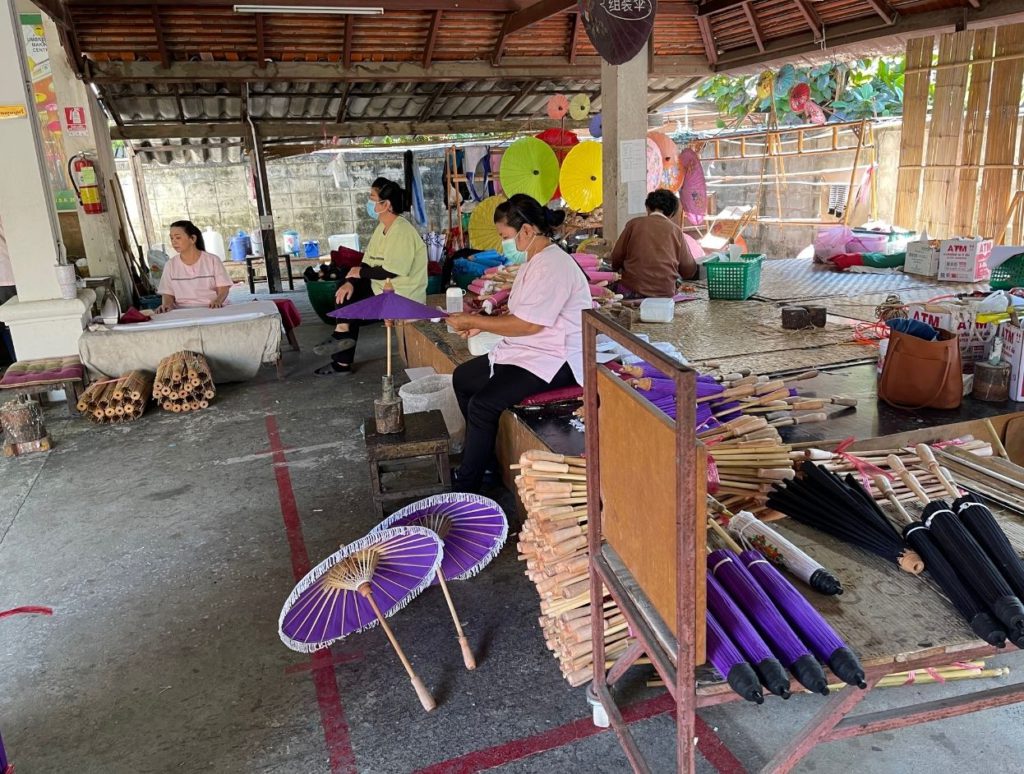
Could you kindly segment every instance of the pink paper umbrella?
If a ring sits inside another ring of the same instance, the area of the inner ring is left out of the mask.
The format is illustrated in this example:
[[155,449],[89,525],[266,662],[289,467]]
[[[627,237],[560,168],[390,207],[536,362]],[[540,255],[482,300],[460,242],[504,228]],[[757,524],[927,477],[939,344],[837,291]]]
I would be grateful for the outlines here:
[[703,224],[707,211],[707,198],[705,177],[699,156],[692,149],[688,148],[682,151],[680,155],[680,162],[683,172],[683,182],[679,193],[681,205],[691,224],[698,225]]
[[440,585],[453,619],[466,668],[472,670],[476,668],[476,663],[452,601],[446,580],[463,580],[475,576],[499,553],[507,538],[508,525],[505,513],[495,501],[479,495],[464,493],[445,493],[420,500],[398,511],[379,524],[370,534],[399,526],[417,526],[433,530],[443,542],[443,558],[434,582]]
[[380,624],[404,667],[425,710],[430,711],[436,706],[433,698],[410,664],[385,619],[404,607],[433,581],[441,563],[443,546],[436,533],[423,527],[405,526],[372,533],[358,541],[344,546],[310,571],[295,587],[283,606],[279,620],[279,636],[287,647],[300,652],[311,653],[329,646],[333,642]]
[[647,142],[646,167],[646,183],[648,192],[655,190],[659,187],[663,171],[662,154],[660,149],[654,140],[648,137]]

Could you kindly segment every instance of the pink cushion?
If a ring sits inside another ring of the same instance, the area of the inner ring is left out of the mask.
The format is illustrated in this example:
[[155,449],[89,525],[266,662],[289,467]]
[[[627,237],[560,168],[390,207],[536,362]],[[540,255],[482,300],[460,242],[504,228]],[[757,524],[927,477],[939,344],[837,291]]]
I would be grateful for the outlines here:
[[84,369],[77,355],[33,360],[19,361],[10,366],[0,380],[0,388],[7,389],[76,380],[81,381],[84,376]]
[[541,392],[528,397],[522,400],[518,405],[525,406],[535,406],[583,398],[583,388],[579,386],[569,386],[571,387],[558,388]]

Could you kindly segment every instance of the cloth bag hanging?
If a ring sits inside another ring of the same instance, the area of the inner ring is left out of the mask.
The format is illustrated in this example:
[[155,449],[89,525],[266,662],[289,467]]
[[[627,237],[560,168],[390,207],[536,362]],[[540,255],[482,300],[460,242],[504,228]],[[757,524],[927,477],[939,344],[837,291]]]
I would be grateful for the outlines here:
[[923,408],[952,409],[960,406],[963,392],[962,365],[958,337],[947,330],[939,329],[935,341],[927,341],[918,337],[891,330],[883,368],[878,387],[878,397],[895,408],[914,410]]

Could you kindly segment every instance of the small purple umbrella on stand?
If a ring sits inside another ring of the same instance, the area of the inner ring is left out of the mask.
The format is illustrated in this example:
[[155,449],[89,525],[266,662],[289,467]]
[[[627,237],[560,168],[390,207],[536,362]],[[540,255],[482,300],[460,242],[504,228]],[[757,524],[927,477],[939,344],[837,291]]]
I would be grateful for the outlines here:
[[[436,705],[430,693],[415,672],[384,618],[401,609],[433,581],[441,562],[443,546],[436,533],[423,527],[407,526],[376,532],[343,547],[311,570],[296,586],[284,604],[279,620],[279,636],[288,647],[299,652],[313,653],[344,637],[380,624],[403,665],[425,710],[431,711]],[[383,611],[378,604],[378,598],[383,602]]]
[[740,553],[740,559],[789,622],[820,660],[827,663],[834,674],[848,684],[866,688],[865,675],[856,655],[839,636],[820,614],[786,578],[757,551],[749,550]]
[[829,691],[826,677],[819,663],[797,636],[771,600],[731,550],[719,549],[709,553],[708,562],[711,571],[760,632],[775,654],[799,682],[812,692],[828,695]]
[[401,509],[386,519],[371,531],[371,535],[390,528],[409,525],[431,529],[443,542],[443,557],[434,582],[440,585],[455,625],[466,668],[472,670],[476,668],[476,663],[452,601],[446,580],[464,580],[476,575],[499,553],[507,538],[508,524],[504,511],[495,501],[479,495],[464,493],[446,493],[423,499]]
[[707,573],[707,607],[751,664],[763,684],[774,694],[786,699],[790,697],[790,680],[782,664],[778,661],[752,624],[711,573]]
[[383,393],[381,399],[375,400],[375,412],[378,433],[400,433],[403,428],[402,415],[402,403],[395,394],[392,373],[392,330],[395,320],[413,320],[443,318],[447,313],[412,300],[395,292],[389,280],[384,282],[383,292],[374,296],[329,312],[328,316],[341,319],[383,320],[386,326],[387,340],[387,363],[386,374],[382,380]]
[[744,699],[761,705],[764,701],[757,675],[711,612],[706,610],[706,647],[707,659],[726,680],[732,689]]

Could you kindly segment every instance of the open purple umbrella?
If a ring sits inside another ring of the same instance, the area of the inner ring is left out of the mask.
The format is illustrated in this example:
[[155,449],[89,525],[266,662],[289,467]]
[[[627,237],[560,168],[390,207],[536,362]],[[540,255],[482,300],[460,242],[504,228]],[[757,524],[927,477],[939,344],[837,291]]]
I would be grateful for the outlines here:
[[820,614],[786,578],[757,551],[748,549],[740,554],[740,559],[791,625],[798,632],[817,658],[828,664],[833,673],[848,684],[866,688],[864,671],[854,653]]
[[706,647],[707,659],[726,680],[732,689],[744,699],[761,705],[764,699],[756,673],[709,610],[706,613]]
[[424,709],[430,712],[436,705],[431,695],[414,671],[385,619],[402,608],[432,582],[441,562],[443,546],[436,533],[423,527],[405,526],[372,533],[356,542],[344,546],[314,568],[300,580],[284,604],[279,620],[279,634],[283,642],[293,650],[309,653],[322,649],[337,640],[380,624],[406,670]]
[[476,663],[452,601],[446,580],[464,580],[476,575],[499,553],[507,538],[508,524],[504,511],[495,501],[479,495],[464,493],[445,493],[423,499],[401,509],[376,526],[370,534],[391,528],[409,525],[431,529],[443,542],[443,556],[434,582],[440,585],[454,622],[466,669],[476,669]]
[[744,614],[713,575],[709,572],[707,576],[707,607],[753,667],[763,685],[774,694],[786,699],[790,697],[790,681],[784,667],[774,656],[768,646]]
[[721,549],[711,552],[708,557],[708,565],[715,578],[721,583],[759,631],[779,659],[800,683],[812,692],[828,695],[829,691],[826,677],[819,663],[795,633],[772,601],[732,551]]

